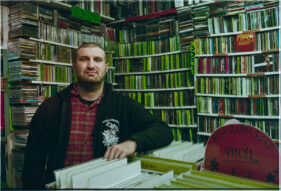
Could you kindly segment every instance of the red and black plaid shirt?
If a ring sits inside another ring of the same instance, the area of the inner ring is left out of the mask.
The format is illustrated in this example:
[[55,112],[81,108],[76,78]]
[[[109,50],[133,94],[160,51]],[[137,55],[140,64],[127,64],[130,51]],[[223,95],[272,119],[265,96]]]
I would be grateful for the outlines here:
[[72,97],[71,95],[72,117],[71,128],[69,140],[64,166],[69,166],[93,159],[93,138],[92,134],[95,124],[96,119],[96,115],[98,108],[98,104],[100,103],[102,96],[99,97],[95,102],[88,106],[78,93],[77,88],[77,84],[74,84],[73,88],[71,91]]

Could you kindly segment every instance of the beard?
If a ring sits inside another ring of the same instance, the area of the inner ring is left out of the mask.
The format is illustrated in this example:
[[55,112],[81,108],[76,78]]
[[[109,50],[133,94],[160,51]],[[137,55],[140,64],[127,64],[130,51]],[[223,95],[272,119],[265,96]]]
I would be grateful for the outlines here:
[[99,73],[97,73],[93,76],[89,76],[85,75],[81,76],[77,75],[77,82],[82,86],[86,88],[87,87],[98,86],[104,83],[105,75],[106,77],[106,71],[105,73],[101,72]]
[[103,78],[102,80],[87,80],[77,79],[77,82],[80,87],[86,91],[90,92],[95,91],[100,88],[103,87],[104,83],[104,82]]

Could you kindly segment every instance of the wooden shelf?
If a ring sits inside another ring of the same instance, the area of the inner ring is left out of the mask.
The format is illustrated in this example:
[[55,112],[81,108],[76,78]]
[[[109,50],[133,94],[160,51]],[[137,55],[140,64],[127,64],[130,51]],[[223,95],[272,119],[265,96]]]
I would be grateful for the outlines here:
[[276,71],[278,72],[272,72],[256,73],[251,73],[235,74],[210,74],[212,73],[206,74],[195,74],[196,77],[254,77],[263,76],[280,75],[281,73],[281,71]]
[[194,90],[194,87],[183,87],[179,88],[167,88],[151,89],[114,89],[114,91],[125,92],[156,92],[160,91],[158,92],[163,91],[172,91],[187,90]]
[[168,124],[169,127],[174,128],[197,128],[197,124],[191,125],[182,125],[172,124]]
[[190,68],[181,68],[177,69],[165,70],[153,71],[139,72],[135,72],[119,73],[115,73],[115,76],[133,75],[144,75],[157,74],[168,73],[177,72],[188,71],[192,69]]
[[231,118],[238,118],[255,119],[267,119],[280,120],[281,118],[280,116],[265,116],[249,115],[243,115],[227,114],[218,114],[202,113],[197,113],[198,116],[205,116],[214,117]]
[[232,95],[220,94],[222,95],[216,94],[209,94],[197,93],[196,96],[207,97],[214,97],[229,98],[266,98],[281,97],[281,95],[280,94],[264,95]]
[[196,109],[196,106],[149,106],[151,107],[145,106],[146,109],[155,110],[172,110],[179,109],[177,110],[190,109]]
[[153,57],[157,57],[167,55],[171,55],[173,54],[184,53],[180,51],[174,51],[172,52],[167,52],[154,54],[148,55],[131,56],[118,57],[114,57],[112,58],[116,60],[125,59],[137,59],[142,58]]
[[72,67],[72,64],[71,63],[67,63],[52,61],[45,60],[33,59],[35,60],[31,59],[29,61],[31,62],[42,63],[56,65],[67,66]]
[[207,36],[205,37],[213,37],[228,36],[232,36],[238,34],[246,33],[247,32],[251,32],[253,31],[259,33],[257,32],[262,32],[276,30],[281,29],[281,27],[280,26],[276,26],[274,27],[270,27],[258,29],[252,30],[241,31],[233,32],[224,33],[214,34],[210,34]]

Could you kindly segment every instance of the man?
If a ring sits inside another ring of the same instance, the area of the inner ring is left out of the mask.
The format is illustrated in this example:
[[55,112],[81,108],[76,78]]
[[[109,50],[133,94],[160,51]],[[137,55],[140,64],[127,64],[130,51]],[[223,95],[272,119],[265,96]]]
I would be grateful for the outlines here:
[[127,157],[136,151],[141,152],[167,145],[172,141],[172,133],[168,126],[163,122],[154,117],[138,103],[125,96],[113,91],[111,86],[103,81],[108,69],[104,50],[98,45],[94,43],[85,43],[73,52],[72,58],[74,71],[77,77],[77,83],[72,84],[62,91],[43,102],[36,112],[31,122],[29,135],[26,148],[22,180],[24,188],[44,188],[44,185],[54,180],[53,171],[68,166],[76,164],[96,158],[103,157],[109,160],[114,159]]

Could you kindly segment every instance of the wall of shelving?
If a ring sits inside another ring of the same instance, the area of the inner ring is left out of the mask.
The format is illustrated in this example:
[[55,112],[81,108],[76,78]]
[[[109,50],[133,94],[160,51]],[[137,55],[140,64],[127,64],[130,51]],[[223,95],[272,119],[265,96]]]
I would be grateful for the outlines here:
[[[118,22],[118,26],[116,26],[117,36],[117,45],[114,60],[116,71],[115,75],[117,84],[115,90],[129,96],[142,104],[154,115],[167,123],[172,130],[175,140],[188,141],[197,142],[196,132],[197,128],[196,119],[196,108],[194,98],[194,78],[192,73],[191,64],[192,58],[190,48],[190,43],[182,43],[184,37],[179,35],[179,28],[178,15],[173,6],[169,9],[150,13],[146,15],[126,18],[123,23]],[[182,18],[187,15],[181,15]]]
[[[215,3],[208,7],[210,14],[205,24],[207,25],[208,35],[197,35],[195,42],[195,55],[196,75],[195,73],[198,123],[198,134],[202,140],[206,141],[213,131],[224,124],[228,120],[234,118],[254,126],[258,128],[267,134],[273,139],[278,141],[279,137],[279,99],[280,95],[279,90],[279,81],[280,69],[279,54],[280,48],[277,41],[280,28],[278,16],[279,14],[279,6],[278,2],[241,2],[234,5],[231,3]],[[251,43],[256,45],[243,51],[238,42],[239,35],[243,35],[249,33],[254,37]],[[239,11],[231,12],[235,8],[231,6],[239,7]]]
[[[279,136],[279,100],[280,96],[279,83],[280,68],[279,55],[280,48],[278,43],[280,27],[279,18],[279,3],[274,1],[262,2],[215,2],[211,1],[197,4],[189,5],[185,2],[176,2],[177,23],[175,29],[180,48],[177,52],[195,50],[194,68],[192,59],[190,64],[191,68],[167,68],[158,67],[159,71],[147,70],[148,68],[160,65],[165,62],[159,57],[168,57],[177,53],[170,50],[165,53],[153,52],[153,43],[148,40],[157,29],[154,25],[165,21],[165,14],[172,14],[173,7],[169,10],[162,9],[158,12],[141,6],[136,10],[137,15],[127,15],[122,19],[111,24],[118,25],[118,45],[114,59],[118,84],[116,91],[124,92],[149,108],[157,108],[161,119],[169,123],[168,118],[177,118],[178,112],[165,112],[165,106],[155,106],[155,100],[169,95],[168,91],[174,92],[180,89],[172,89],[167,81],[172,80],[172,85],[174,76],[165,73],[174,72],[178,75],[181,71],[190,70],[195,72],[194,78],[195,100],[194,106],[189,106],[195,109],[198,123],[193,125],[198,127],[198,140],[206,142],[213,131],[224,124],[228,120],[234,118],[257,127],[266,133],[273,139],[278,142]],[[252,33],[254,36],[253,40],[254,48],[250,50],[242,51],[243,47],[239,50],[236,39],[246,33]],[[170,102],[166,105],[166,109],[176,108],[178,106],[169,106]],[[159,24],[157,34],[160,39],[161,28]],[[136,6],[129,3],[128,8]],[[145,15],[142,9],[147,9]],[[160,17],[157,22],[155,17]],[[169,125],[175,127],[175,123]],[[181,89],[190,88],[185,86]],[[166,118],[162,116],[170,116]]]

